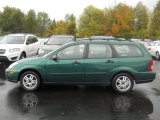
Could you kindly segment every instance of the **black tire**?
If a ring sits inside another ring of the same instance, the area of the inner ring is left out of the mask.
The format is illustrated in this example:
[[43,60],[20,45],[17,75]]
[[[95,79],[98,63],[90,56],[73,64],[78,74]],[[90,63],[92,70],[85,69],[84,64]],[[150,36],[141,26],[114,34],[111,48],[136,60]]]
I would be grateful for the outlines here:
[[31,71],[27,71],[23,73],[20,78],[20,84],[23,89],[27,91],[33,91],[38,89],[40,85],[40,79],[39,75],[35,72]]
[[[119,93],[126,93],[131,91],[134,85],[134,81],[133,76],[132,78],[129,74],[125,73],[120,73],[116,75],[115,75],[112,81],[112,85],[113,89]],[[119,82],[119,86],[118,84]],[[127,89],[126,87],[127,85]],[[122,89],[124,90],[121,90]]]
[[160,55],[158,51],[157,50],[155,57],[158,61],[160,59]]
[[21,53],[19,60],[20,58],[20,60],[26,58],[26,57],[25,53]]

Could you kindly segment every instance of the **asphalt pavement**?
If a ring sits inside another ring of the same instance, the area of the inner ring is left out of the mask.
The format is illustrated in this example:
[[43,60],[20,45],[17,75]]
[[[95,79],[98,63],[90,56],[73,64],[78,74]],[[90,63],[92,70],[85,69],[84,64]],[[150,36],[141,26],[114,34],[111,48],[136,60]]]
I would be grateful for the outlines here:
[[4,70],[8,67],[10,63],[0,63],[0,120],[160,120],[160,61],[154,61],[154,70],[157,74],[155,82],[135,85],[133,91],[127,94],[119,94],[113,91],[111,87],[91,86],[54,86],[56,85],[48,86],[44,86],[37,91],[33,92],[26,92],[20,88],[19,84],[12,83],[5,80]]

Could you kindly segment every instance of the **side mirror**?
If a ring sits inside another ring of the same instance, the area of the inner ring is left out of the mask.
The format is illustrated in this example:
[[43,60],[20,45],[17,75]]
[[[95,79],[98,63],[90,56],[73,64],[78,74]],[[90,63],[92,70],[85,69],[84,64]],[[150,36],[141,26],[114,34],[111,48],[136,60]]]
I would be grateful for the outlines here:
[[57,62],[59,58],[57,57],[59,56],[55,55],[52,57],[52,61],[53,60]]

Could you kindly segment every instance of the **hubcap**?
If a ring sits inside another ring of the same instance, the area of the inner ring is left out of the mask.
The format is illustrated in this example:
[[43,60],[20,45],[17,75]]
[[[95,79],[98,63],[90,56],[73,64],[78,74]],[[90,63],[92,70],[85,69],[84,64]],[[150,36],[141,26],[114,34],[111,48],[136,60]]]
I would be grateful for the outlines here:
[[34,89],[37,85],[37,78],[32,74],[28,74],[24,76],[23,79],[23,84],[25,88],[30,89]]
[[120,91],[124,92],[128,90],[131,86],[131,81],[129,77],[125,76],[121,76],[117,78],[116,81],[116,88]]

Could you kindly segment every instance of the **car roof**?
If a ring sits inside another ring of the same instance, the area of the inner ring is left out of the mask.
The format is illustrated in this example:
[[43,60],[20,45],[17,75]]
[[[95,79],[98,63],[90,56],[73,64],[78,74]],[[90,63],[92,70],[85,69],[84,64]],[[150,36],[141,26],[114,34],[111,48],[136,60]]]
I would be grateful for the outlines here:
[[33,34],[25,33],[18,33],[14,34],[9,34],[5,36],[23,36],[21,37],[29,35],[35,36]]
[[91,39],[114,39],[114,37],[112,36],[92,36]]
[[53,35],[50,37],[72,37],[73,39],[73,36],[71,35]]
[[103,39],[101,40],[97,39],[99,40],[91,40],[93,39],[89,40],[85,40],[81,39],[83,40],[73,41],[75,42],[71,42],[68,44],[77,44],[75,43],[82,44],[88,44],[95,43],[106,44],[104,43],[113,44],[130,44],[134,45],[132,44],[136,45],[140,45],[141,43],[136,42],[128,40],[122,40],[116,39],[112,39],[108,40],[110,39],[104,40]]
[[154,42],[160,43],[160,40],[155,40],[157,41],[151,41]]

